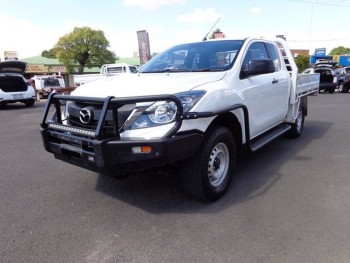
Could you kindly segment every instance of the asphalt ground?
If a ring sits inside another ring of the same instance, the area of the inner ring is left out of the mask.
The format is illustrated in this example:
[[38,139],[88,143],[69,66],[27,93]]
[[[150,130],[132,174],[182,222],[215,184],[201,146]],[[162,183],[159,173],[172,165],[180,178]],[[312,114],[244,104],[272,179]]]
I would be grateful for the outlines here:
[[306,119],[304,133],[299,139],[280,138],[255,153],[245,153],[236,172],[234,181],[226,195],[215,203],[201,203],[185,196],[176,173],[150,173],[138,174],[123,180],[112,179],[59,161],[43,149],[39,128],[45,102],[36,103],[31,109],[19,104],[9,105],[0,109],[0,262],[204,262],[316,262],[350,262],[350,94],[336,94],[323,93],[316,97],[309,97],[309,115]]

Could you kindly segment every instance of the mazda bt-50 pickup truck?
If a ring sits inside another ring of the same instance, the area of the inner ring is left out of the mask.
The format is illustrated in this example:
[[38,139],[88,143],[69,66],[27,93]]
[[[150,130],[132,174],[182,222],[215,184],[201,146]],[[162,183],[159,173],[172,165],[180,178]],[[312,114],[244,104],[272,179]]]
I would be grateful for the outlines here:
[[295,62],[286,42],[282,38],[271,41],[258,38],[246,39],[225,39],[204,41],[177,45],[159,54],[140,68],[136,74],[126,74],[87,83],[78,88],[68,96],[53,94],[49,97],[41,124],[41,133],[45,149],[62,161],[104,174],[115,176],[124,176],[129,173],[152,168],[176,165],[182,169],[180,174],[184,189],[190,194],[200,200],[213,201],[221,197],[228,188],[234,175],[239,153],[243,147],[254,152],[283,133],[294,139],[302,134],[307,108],[307,95],[314,95],[318,93],[319,83],[319,74],[299,74]]

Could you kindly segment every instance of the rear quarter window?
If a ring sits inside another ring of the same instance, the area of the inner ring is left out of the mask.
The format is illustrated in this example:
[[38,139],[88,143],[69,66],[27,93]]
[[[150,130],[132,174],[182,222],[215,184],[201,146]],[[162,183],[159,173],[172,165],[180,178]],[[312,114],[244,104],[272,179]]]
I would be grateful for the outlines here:
[[268,43],[266,45],[269,53],[270,59],[272,59],[274,63],[276,72],[281,70],[281,65],[279,55],[276,46],[272,44]]

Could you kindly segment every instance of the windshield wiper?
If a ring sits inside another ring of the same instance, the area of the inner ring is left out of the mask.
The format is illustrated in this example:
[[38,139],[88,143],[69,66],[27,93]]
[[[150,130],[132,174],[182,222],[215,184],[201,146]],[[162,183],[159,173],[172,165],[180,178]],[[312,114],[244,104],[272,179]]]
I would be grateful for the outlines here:
[[191,70],[193,72],[203,72],[218,71],[224,71],[224,69],[222,68],[201,68],[197,69]]
[[220,68],[208,68],[190,69],[186,69],[170,68],[166,68],[166,69],[150,71],[146,71],[138,72],[139,73],[158,73],[173,72],[177,72],[175,73],[182,72],[204,72],[223,71],[226,69]]
[[188,72],[192,70],[187,69],[183,69],[171,68],[168,68],[160,70],[148,71],[142,71],[137,73],[158,73],[173,72]]

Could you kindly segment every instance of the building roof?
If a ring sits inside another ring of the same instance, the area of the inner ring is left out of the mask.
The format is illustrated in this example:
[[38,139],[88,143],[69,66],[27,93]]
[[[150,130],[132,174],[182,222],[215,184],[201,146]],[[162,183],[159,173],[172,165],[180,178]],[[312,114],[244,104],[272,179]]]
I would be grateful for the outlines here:
[[[19,60],[25,62],[29,64],[44,65],[51,66],[55,66],[64,65],[57,59],[52,59],[40,56],[35,56],[27,58],[21,59]],[[120,58],[115,62],[118,63],[124,63],[132,65],[140,65],[140,59],[137,57],[128,57],[126,58]],[[84,69],[84,73],[97,73],[101,72],[99,67],[94,67],[90,68],[86,67]]]
[[29,64],[37,64],[54,65],[61,65],[63,64],[59,62],[58,59],[52,59],[40,56],[35,56],[33,57],[26,58],[24,59],[20,59],[20,61],[27,62]]

